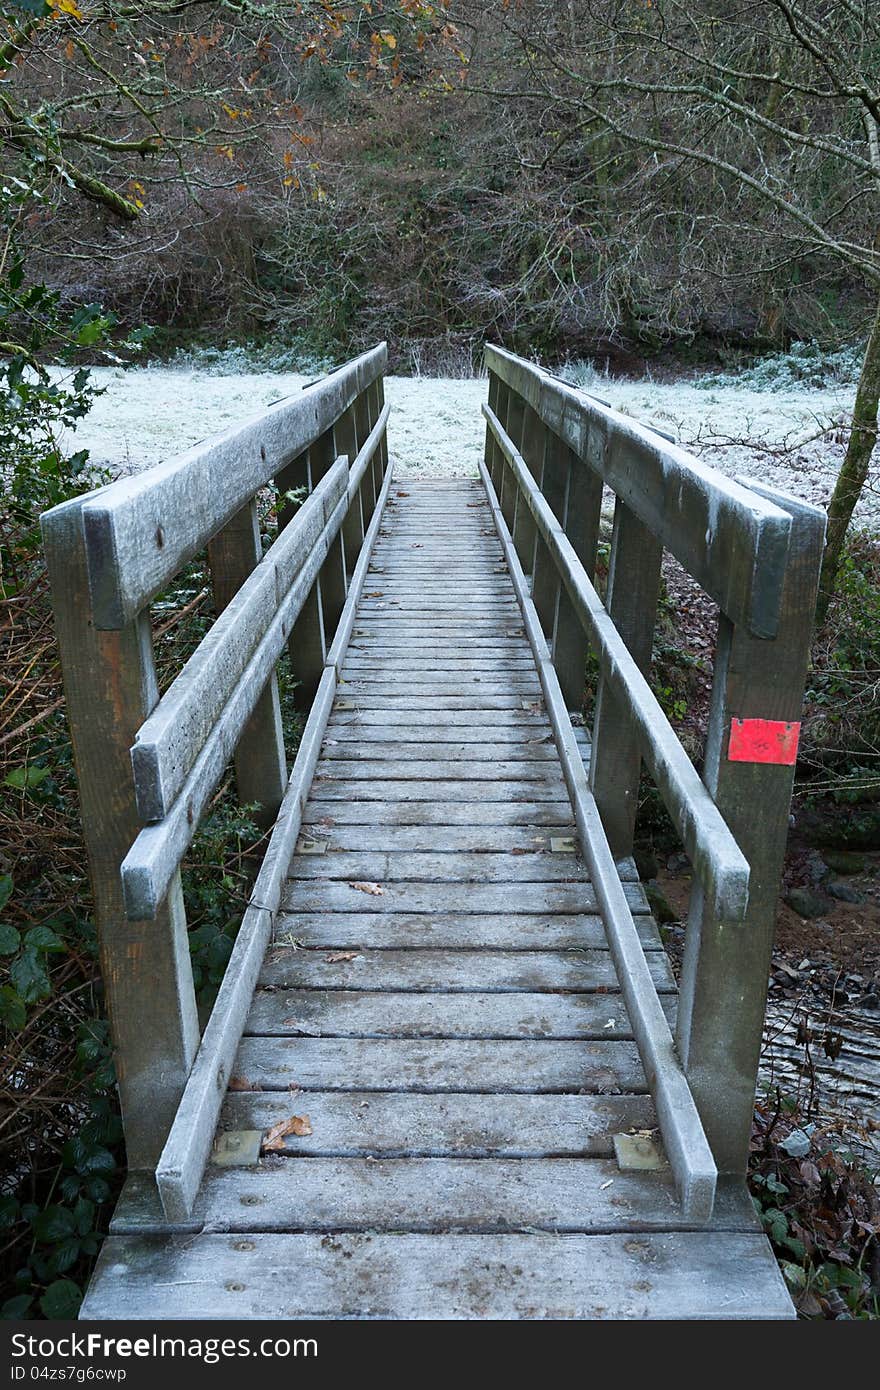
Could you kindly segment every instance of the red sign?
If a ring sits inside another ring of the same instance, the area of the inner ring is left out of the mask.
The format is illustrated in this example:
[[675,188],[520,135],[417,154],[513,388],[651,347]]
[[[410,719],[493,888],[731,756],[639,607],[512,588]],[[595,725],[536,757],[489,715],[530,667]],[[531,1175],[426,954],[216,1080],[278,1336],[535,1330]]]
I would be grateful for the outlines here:
[[728,757],[731,761],[791,766],[795,764],[801,723],[760,719],[733,719],[731,723]]

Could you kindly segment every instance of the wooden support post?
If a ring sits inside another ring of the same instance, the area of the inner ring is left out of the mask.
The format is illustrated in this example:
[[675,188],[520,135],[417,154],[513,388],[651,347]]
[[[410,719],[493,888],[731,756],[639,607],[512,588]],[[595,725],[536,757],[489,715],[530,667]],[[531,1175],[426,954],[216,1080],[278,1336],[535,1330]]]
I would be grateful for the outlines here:
[[171,1125],[198,1046],[199,1030],[179,872],[174,877],[166,900],[153,921],[128,922],[122,903],[120,866],[141,827],[137,816],[130,753],[137,731],[158,700],[148,611],[119,630],[97,631],[92,620],[80,514],[84,497],[54,508],[41,519],[64,682],[67,714],[76,764],[83,830],[93,891],[101,966],[109,1015],[129,1168],[134,1171],[154,1169]]
[[[349,581],[354,570],[363,542],[365,528],[361,502],[361,488],[352,500],[352,502],[342,528],[346,573]],[[347,455],[350,468],[357,454],[357,434],[353,409],[349,409],[337,420],[334,429],[335,456]]]
[[[331,544],[319,577],[320,599],[325,644],[328,649],[335,635],[346,598],[346,579],[342,535],[341,530]],[[320,437],[312,446],[309,452],[310,486],[314,489],[336,460],[333,433],[331,429]]]
[[[387,430],[383,432],[377,453],[379,468],[377,479],[377,497],[388,468],[388,455]],[[380,375],[374,380],[375,408],[374,423],[379,417],[385,404],[384,377]]]
[[[256,804],[255,821],[265,829],[273,824],[286,789],[287,773],[277,678],[273,672],[239,738],[234,757],[237,793],[241,804]],[[223,612],[262,557],[257,500],[252,498],[208,544],[208,554],[216,614]]]
[[[568,480],[564,524],[565,532],[589,578],[594,576],[598,541],[602,495],[601,476],[564,445],[568,466]],[[583,704],[588,643],[586,635],[576,615],[564,586],[560,592],[553,648],[554,663],[568,710],[580,713]]]
[[[557,604],[561,585],[558,572],[541,537],[537,535],[532,587],[532,597],[546,637],[552,643],[556,622]],[[568,451],[558,436],[546,430],[543,465],[540,482],[541,492],[560,524],[564,522],[569,465]]]
[[[503,456],[495,441],[494,433],[487,421],[484,455],[485,465],[495,488],[499,492],[499,475],[503,460]],[[490,370],[488,378],[488,404],[503,426],[504,422],[501,414],[502,404],[501,398],[502,384],[498,375]]]
[[[721,617],[703,779],[750,865],[749,904],[744,922],[734,925],[714,919],[695,884],[691,897],[678,1011],[677,1044],[720,1172],[743,1174],[746,1168],[779,887],[788,832],[796,746],[824,537],[825,513],[772,490],[755,486],[753,491],[787,510],[793,518],[778,634],[775,640],[761,640]],[[760,744],[786,734],[777,762],[766,762]],[[731,721],[751,721],[740,728],[745,746],[730,756]],[[756,735],[749,761],[749,733]]]
[[[378,500],[384,478],[383,455],[383,448],[385,441],[383,432],[383,437],[373,455],[370,466],[374,498]],[[368,407],[368,426],[371,431],[381,414],[382,404],[380,397],[380,390],[381,378],[377,378],[370,385],[367,391]]]
[[[544,457],[546,428],[533,408],[526,403],[524,407],[521,442],[517,444],[529,470],[540,486]],[[523,505],[518,507],[513,532],[513,539],[523,570],[528,577],[533,573],[535,547],[537,535],[535,525],[528,507]]]
[[[298,710],[307,711],[310,707],[322,675],[326,650],[321,599],[320,584],[316,580],[292,628],[288,644],[292,675],[297,683],[293,692],[293,704]],[[311,474],[310,451],[298,456],[275,480],[281,492],[304,490],[308,494],[319,479]],[[296,503],[282,503],[278,510],[278,525],[280,531],[291,521],[297,510]],[[326,449],[322,445],[327,436],[322,436],[313,447],[317,469],[326,463]]]
[[[374,422],[371,418],[369,387],[357,397],[354,406],[355,430],[358,452],[365,443]],[[360,490],[363,522],[365,531],[368,526],[375,507],[378,491],[375,487],[372,466],[366,470]],[[354,462],[354,454],[348,459],[351,466]]]
[[[502,423],[515,448],[521,452],[526,407],[525,400],[510,389],[508,393],[506,419]],[[506,466],[503,471],[502,491],[499,499],[503,515],[509,530],[514,534],[518,512],[519,488],[511,470]]]
[[[606,607],[643,676],[649,674],[663,551],[661,542],[619,497],[615,507]],[[594,717],[590,774],[591,787],[599,809],[608,841],[616,857],[624,857],[632,852],[641,764],[635,725],[626,708],[613,696],[603,677],[599,684]]]

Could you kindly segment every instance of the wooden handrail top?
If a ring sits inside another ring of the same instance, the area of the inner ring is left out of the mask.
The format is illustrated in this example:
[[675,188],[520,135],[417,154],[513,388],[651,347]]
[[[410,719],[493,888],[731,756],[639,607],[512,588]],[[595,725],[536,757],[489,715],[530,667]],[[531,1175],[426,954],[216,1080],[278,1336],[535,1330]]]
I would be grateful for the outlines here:
[[249,421],[162,464],[99,490],[82,508],[86,556],[93,621],[100,630],[120,629],[135,618],[195,554],[265,485],[328,430],[353,403],[385,371],[388,350],[383,342],[297,395],[275,404]]
[[562,526],[538,488],[525,461],[489,406],[483,406],[483,413],[513,473],[542,538],[571,599],[576,616],[589,637],[603,673],[619,702],[632,714],[642,754],[711,903],[725,921],[742,921],[748,905],[749,865],[612,620],[564,532]]
[[786,511],[718,472],[663,436],[500,347],[486,345],[485,365],[534,410],[540,419],[625,502],[735,623],[743,623],[754,636],[772,638],[777,632],[792,522]]

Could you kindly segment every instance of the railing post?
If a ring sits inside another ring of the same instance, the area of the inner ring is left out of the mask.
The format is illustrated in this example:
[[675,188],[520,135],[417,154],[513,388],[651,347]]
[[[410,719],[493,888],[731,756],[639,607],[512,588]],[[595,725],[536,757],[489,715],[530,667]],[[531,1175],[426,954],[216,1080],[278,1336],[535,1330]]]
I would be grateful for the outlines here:
[[[733,925],[714,919],[697,886],[692,889],[678,1011],[677,1044],[719,1171],[743,1174],[746,1168],[779,888],[787,838],[794,773],[793,759],[802,706],[825,529],[825,513],[778,492],[749,484],[756,493],[791,513],[792,529],[777,637],[773,640],[759,639],[723,616],[720,622],[703,779],[750,865],[749,904],[744,922]],[[731,720],[751,721],[741,733],[781,734],[789,724],[788,753],[777,753],[779,761],[741,760],[749,752],[748,741],[730,758]],[[768,729],[766,720],[780,722]]]
[[140,829],[129,752],[139,728],[158,700],[148,611],[119,631],[97,631],[92,621],[79,498],[53,509],[41,520],[64,683],[67,716],[75,757],[83,829],[93,894],[102,973],[111,1031],[129,1168],[134,1171],[154,1169],[172,1122],[198,1046],[199,1031],[180,878],[176,873],[165,903],[153,921],[129,922],[122,903],[120,866]]
[[[363,488],[359,488],[352,501],[342,527],[342,532],[347,580],[350,580],[359,555],[366,529],[362,509],[362,496]],[[334,449],[336,457],[346,455],[351,467],[358,451],[358,445],[354,409],[350,408],[339,417],[334,426]]]
[[[504,428],[515,448],[521,452],[525,420],[526,402],[513,389],[509,389],[507,395],[507,404],[506,417],[502,422]],[[504,465],[501,491],[499,501],[504,518],[510,532],[514,534],[519,507],[519,489],[512,470]]]
[[[563,445],[566,459],[567,485],[564,524],[565,532],[589,578],[594,577],[599,532],[602,496],[602,477],[569,449]],[[580,712],[583,703],[588,645],[587,638],[563,585],[560,591],[553,648],[554,663],[568,711]],[[601,449],[603,440],[597,432],[591,431],[587,449]]]
[[[552,645],[556,622],[557,606],[561,584],[558,572],[551,558],[546,545],[538,534],[536,541],[532,589],[532,598],[546,637]],[[544,497],[560,524],[564,523],[569,463],[567,449],[557,435],[547,429],[545,433],[543,465],[539,486]]]
[[[342,536],[341,530],[330,545],[327,556],[319,575],[320,601],[324,637],[327,648],[332,643],[346,599],[346,583]],[[309,454],[310,487],[315,488],[336,460],[332,428],[321,436],[311,447]]]
[[[531,474],[539,484],[543,468],[546,428],[535,410],[527,402],[524,406],[521,441],[517,446]],[[523,503],[518,507],[513,534],[514,545],[526,576],[532,576],[537,532],[529,507]]]
[[[355,428],[357,447],[356,453],[362,448],[368,437],[372,426],[370,399],[370,389],[368,386],[357,398],[354,404]],[[366,470],[360,490],[363,521],[366,530],[374,512],[379,490],[375,487],[372,464]],[[355,456],[353,453],[349,458],[349,465],[353,464]]]
[[[326,648],[325,641],[320,586],[317,581],[312,587],[294,624],[288,642],[288,648],[292,675],[297,683],[293,692],[293,702],[296,709],[303,711],[309,710],[322,675]],[[312,479],[309,450],[295,458],[275,479],[281,496],[278,507],[278,526],[279,532],[290,523],[299,508],[296,504],[284,499],[284,493],[297,491],[310,492],[319,478]]]
[[[606,606],[615,625],[644,676],[649,673],[658,598],[663,547],[659,540],[618,496],[615,506]],[[605,680],[600,678],[594,715],[590,775],[591,785],[612,851],[620,858],[632,852],[638,797],[641,760],[634,724],[628,711],[612,696]]]
[[[287,783],[287,771],[277,678],[273,672],[239,739],[234,756],[237,792],[241,804],[256,804],[255,820],[263,829],[273,824],[284,796]],[[262,558],[257,499],[251,499],[208,544],[208,554],[216,615],[224,610]]]

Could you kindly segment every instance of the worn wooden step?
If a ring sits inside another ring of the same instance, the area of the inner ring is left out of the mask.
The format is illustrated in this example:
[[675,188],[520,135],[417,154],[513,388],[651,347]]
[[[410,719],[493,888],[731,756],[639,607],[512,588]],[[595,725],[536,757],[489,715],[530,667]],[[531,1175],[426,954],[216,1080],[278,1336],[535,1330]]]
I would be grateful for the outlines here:
[[[375,894],[350,886],[348,882],[299,882],[291,879],[283,892],[282,905],[285,910],[306,911],[368,911],[380,914],[434,912],[474,914],[509,912],[513,918],[516,913],[596,913],[598,909],[594,890],[589,883],[445,883],[441,891],[435,883],[420,881],[387,884],[383,893]],[[625,893],[632,912],[648,911],[647,901],[640,884],[625,884]]]
[[536,1092],[647,1093],[649,1089],[635,1045],[628,1041],[511,1040],[272,1037],[243,1037],[235,1064],[233,1089],[286,1090],[292,1086],[303,1089]]
[[518,853],[507,852],[459,853],[345,851],[331,848],[322,855],[298,855],[293,861],[288,876],[290,881],[368,880],[382,885],[412,881],[446,883],[534,883],[589,882],[589,873],[582,860],[576,854]]
[[[468,741],[452,742],[451,730],[436,731],[428,738],[424,730],[412,731],[413,737],[384,741],[360,738],[356,735],[348,739],[340,738],[329,728],[321,753],[322,758],[334,762],[347,759],[370,762],[393,759],[397,761],[427,759],[434,761],[447,757],[455,761],[463,760],[489,762],[500,756],[514,756],[518,759],[545,763],[558,761],[555,746],[547,739],[529,740],[516,736],[502,741],[494,736],[492,745],[486,743],[485,732]],[[447,734],[445,739],[435,736],[439,733]]]
[[[508,1233],[513,1229],[607,1233],[688,1230],[669,1172],[621,1172],[614,1161],[597,1158],[498,1159],[418,1158],[319,1158],[267,1156],[258,1167],[208,1169],[190,1220],[179,1226],[196,1231],[205,1226],[241,1233],[268,1231],[364,1231]],[[741,1190],[719,1203],[712,1229],[754,1231],[757,1220],[748,1194]],[[157,1229],[148,1212],[122,1201],[111,1225],[112,1234]]]
[[[459,800],[391,799],[387,796],[373,801],[313,797],[307,805],[306,814],[310,823],[318,824],[461,825],[472,824],[477,817],[485,825],[521,825],[561,828],[563,835],[571,820],[571,805],[561,798],[544,802],[521,800],[511,801]],[[353,797],[355,787],[349,783]]]
[[185,1237],[114,1236],[106,1242],[80,1317],[97,1320],[166,1318],[235,1320],[242,1319],[509,1319],[789,1319],[795,1313],[765,1236],[714,1232],[628,1235],[469,1235],[267,1234],[244,1240],[234,1235],[205,1234]]
[[[333,959],[335,953],[316,949],[299,950],[277,945],[268,953],[260,974],[260,984],[277,988],[428,990],[479,992],[488,991],[617,991],[618,983],[609,951],[598,950],[546,951],[479,949],[479,923],[475,924],[475,949],[467,950],[362,949],[351,959]],[[674,990],[674,981],[664,953],[652,952],[647,957],[652,976],[658,989]]]
[[[414,948],[465,949],[473,947],[477,925],[473,916],[442,913],[409,914],[282,912],[276,922],[276,939],[279,944],[299,943],[306,947],[342,949],[410,949]],[[514,920],[507,914],[481,914],[478,921],[479,945],[490,949],[549,950],[605,949],[607,944],[601,918],[592,915],[518,914]],[[642,913],[633,919],[645,950],[662,950],[660,937],[652,917]]]
[[[631,1040],[631,1025],[618,996],[577,993],[441,993],[436,991],[415,992],[343,990],[257,990],[245,1029],[249,1035],[288,1037],[487,1039],[553,1038],[566,1039]],[[667,1001],[670,1013],[675,1011],[671,999]]]
[[312,1130],[310,1136],[284,1135],[284,1153],[317,1156],[370,1155],[428,1157],[613,1157],[613,1134],[656,1128],[656,1118],[650,1097],[559,1094],[430,1093],[358,1091],[310,1091],[296,1097],[270,1092],[229,1092],[223,1108],[219,1130],[267,1130],[295,1113],[308,1114]]

